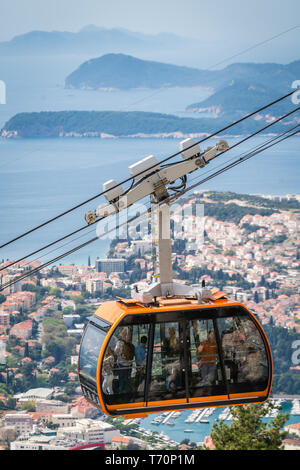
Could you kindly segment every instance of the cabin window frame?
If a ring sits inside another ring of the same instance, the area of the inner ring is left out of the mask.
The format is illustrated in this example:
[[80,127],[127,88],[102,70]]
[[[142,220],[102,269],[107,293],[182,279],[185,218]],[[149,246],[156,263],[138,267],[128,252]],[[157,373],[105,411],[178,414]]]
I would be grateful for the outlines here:
[[[183,328],[183,359],[185,367],[185,374],[186,404],[182,404],[178,405],[174,404],[167,405],[168,399],[164,408],[173,409],[182,409],[196,407],[200,404],[210,406],[234,404],[259,402],[265,400],[266,396],[245,397],[244,399],[230,398],[233,393],[230,389],[228,381],[226,378],[224,359],[217,319],[235,316],[248,318],[254,325],[261,338],[264,347],[268,365],[268,379],[272,373],[272,359],[270,353],[270,349],[264,332],[261,326],[244,306],[240,305],[230,305],[228,306],[222,306],[202,307],[191,309],[173,310],[162,312],[157,311],[137,314],[128,312],[117,325],[110,335],[110,340],[115,333],[118,327],[131,326],[139,324],[149,324],[148,352],[146,364],[146,375],[143,402],[146,406],[131,408],[125,412],[132,413],[150,411],[149,402],[149,392],[151,380],[155,325],[158,323],[179,322]],[[217,346],[223,385],[226,398],[224,401],[214,400],[217,395],[211,395],[212,401],[204,401],[205,396],[198,396],[191,397],[189,391],[188,373],[189,373],[187,334],[186,326],[192,319],[205,319],[212,320],[216,337]],[[120,409],[113,410],[106,408],[111,406],[105,399],[106,395],[103,392],[101,387],[102,398],[106,409],[108,413],[117,415],[124,414],[125,410]],[[199,398],[198,402],[190,401],[191,398]],[[268,382],[268,396],[271,388]],[[151,406],[151,412],[156,408]],[[106,347],[110,344],[108,340]]]

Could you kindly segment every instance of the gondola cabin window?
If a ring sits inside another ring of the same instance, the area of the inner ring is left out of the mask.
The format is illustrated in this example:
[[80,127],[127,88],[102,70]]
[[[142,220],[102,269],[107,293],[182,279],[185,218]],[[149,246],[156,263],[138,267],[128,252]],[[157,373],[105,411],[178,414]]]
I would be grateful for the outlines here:
[[213,396],[226,395],[226,387],[223,380],[220,356],[218,347],[217,334],[213,320],[193,320],[189,322],[187,342],[188,348],[188,357],[190,365],[188,369],[189,371],[189,389],[191,397]]
[[148,400],[153,401],[172,399],[185,398],[186,394],[185,379],[183,330],[180,322],[164,322],[162,323],[156,323],[154,333],[154,338],[150,386]]
[[221,406],[262,402],[270,395],[273,371],[271,353],[267,339],[261,326],[255,317],[243,306],[236,303],[232,305],[199,306],[196,302],[189,308],[185,305],[181,308],[160,311],[159,307],[139,312],[130,310],[114,324],[95,316],[90,320],[82,341],[79,362],[79,376],[83,392],[87,398],[109,414],[127,416],[133,414],[142,414],[164,410],[181,409],[205,406]]
[[218,319],[218,325],[221,341],[222,352],[227,380],[230,394],[246,392],[256,392],[265,390],[268,384],[268,361],[264,343],[259,331],[249,317],[243,316],[236,316]]
[[89,322],[85,332],[84,337],[81,348],[79,363],[80,372],[83,377],[90,381],[94,384],[96,384],[96,377],[97,367],[99,356],[100,350],[106,336],[106,332],[101,330],[101,329]]
[[112,336],[105,350],[101,374],[102,392],[104,393],[107,404],[143,402],[144,400],[146,373],[146,366],[148,350],[149,336],[149,325],[137,324],[118,327]]

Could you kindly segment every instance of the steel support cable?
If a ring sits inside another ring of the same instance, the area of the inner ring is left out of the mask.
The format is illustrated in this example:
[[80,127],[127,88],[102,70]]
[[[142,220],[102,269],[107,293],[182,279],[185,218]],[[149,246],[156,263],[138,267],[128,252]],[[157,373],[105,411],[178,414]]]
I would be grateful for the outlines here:
[[[65,257],[81,249],[108,234],[142,217],[147,214],[151,213],[151,207],[143,212],[138,214],[130,219],[103,233],[66,252],[36,268],[9,282],[1,286],[0,287],[0,291],[1,291],[34,274]],[[230,164],[206,178],[201,180],[177,194],[173,195],[161,202],[163,203],[172,202],[201,184],[205,183],[205,182],[243,162],[285,140],[299,133],[300,131],[298,130],[282,138],[278,141],[264,147],[258,150],[250,152],[243,157],[239,158],[234,162]]]
[[[42,251],[82,231],[96,223],[97,223],[104,219],[100,219],[90,224],[84,226],[48,244],[43,247],[36,250],[15,261],[13,261],[9,264],[1,268],[0,267],[0,272]],[[223,155],[227,152],[235,148],[245,142],[251,138],[256,136],[262,132],[268,129],[282,120],[296,112],[300,110],[300,106],[278,118],[262,128],[239,141],[235,144],[230,147],[226,151],[217,153],[216,157]],[[182,162],[184,164],[186,160]]]
[[[99,219],[99,220],[90,225],[86,225],[77,231],[71,233],[60,239],[45,246],[44,247],[21,258],[19,260],[13,261],[9,264],[4,266],[5,267],[0,268],[0,272],[12,266],[41,251],[65,239],[70,237],[76,233],[93,225],[96,223],[100,222],[105,219]],[[80,236],[75,238],[64,244],[49,251],[37,258],[26,263],[24,263],[23,268],[29,265],[33,262],[37,261],[54,252],[64,247],[85,236],[94,231],[92,229],[86,233]],[[215,170],[216,168],[211,170],[206,172],[201,176],[203,176]],[[189,182],[195,181],[199,177],[194,177]],[[170,190],[175,188],[171,187]],[[288,132],[290,131],[285,131]],[[247,153],[249,152],[244,152]]]
[[[18,236],[5,243],[0,246],[2,248],[32,233],[37,230],[62,217],[77,209],[101,196],[114,189],[134,179],[133,177],[129,177],[111,188],[109,190],[103,191],[59,214],[42,223]],[[293,90],[287,94],[267,104],[253,112],[248,114],[226,126],[212,134],[196,142],[190,146],[185,149],[186,151],[203,142],[227,130],[251,117],[260,112],[278,103],[287,98],[293,94],[297,92],[297,90]],[[159,162],[148,169],[153,169],[175,157],[181,154],[181,151],[178,151]],[[136,179],[144,171],[142,171],[135,176]]]
[[299,28],[300,24],[299,24],[292,27],[267,39],[257,43],[233,55],[214,64],[210,66],[207,70],[217,67],[228,61],[229,61],[239,56],[256,48],[262,45],[266,44],[275,39],[287,33]]
[[[67,242],[47,252],[41,256],[24,264],[23,267],[27,266],[33,262],[38,261],[43,258],[56,251],[88,235],[95,230],[91,230],[86,233]],[[281,134],[275,137],[264,143],[257,146],[251,150],[251,154],[256,151],[262,148],[283,136],[289,133],[296,128],[300,127],[300,124],[297,125]],[[208,174],[213,174],[219,167],[224,165],[224,162],[216,167],[208,171],[201,175],[202,177]],[[18,260],[12,263],[12,264],[0,269],[0,271],[12,265],[17,264]],[[197,177],[190,179],[189,182],[190,183],[199,179],[198,175]],[[236,157],[233,157],[225,163],[229,164],[232,161],[234,161]],[[245,151],[241,156],[241,157],[245,155],[249,155],[249,151]],[[179,191],[178,197],[182,196],[182,191]],[[169,187],[168,190],[174,190],[174,187]],[[105,219],[100,219],[98,222]],[[83,228],[89,227],[88,225]],[[147,203],[146,206],[150,204]],[[26,258],[24,257],[22,260]]]
[[[271,138],[270,140],[261,144],[259,144],[250,151],[252,152],[258,150],[263,147],[267,144],[272,143],[272,142],[289,133],[300,126],[300,124],[297,124],[297,125],[290,128],[284,132]],[[217,165],[201,174],[201,177],[205,176],[205,175],[214,173],[218,168],[223,167],[224,163],[228,164],[236,159],[236,155],[225,162],[223,162],[218,165]],[[189,183],[192,183],[191,182],[199,179],[199,175],[189,179]],[[241,154],[241,158],[244,155],[249,154],[249,149]],[[299,131],[297,131],[296,135]]]
[[[250,152],[244,156],[239,158],[226,166],[203,179],[183,190],[180,196],[190,191],[201,184],[203,184],[213,178],[225,172],[243,162],[264,151],[293,136],[297,135],[300,132],[300,128],[292,133],[284,137],[279,140],[261,148]],[[180,195],[175,195],[176,200]],[[300,125],[294,126],[299,128]]]
[[[227,62],[256,48],[263,45],[268,43],[275,39],[276,39],[283,35],[296,29],[300,28],[300,24],[298,24],[273,36],[262,41],[254,44],[243,50],[235,54],[209,66],[210,67],[205,67],[205,71],[209,71]],[[125,108],[122,108],[125,110],[144,101],[162,92],[166,88],[160,89],[155,91],[149,95],[146,96],[132,103]]]
[[[258,47],[267,43],[300,27],[300,24],[292,27],[277,34],[258,43],[256,43],[241,51],[237,53],[232,56],[226,58],[221,61],[210,66],[204,69],[209,71],[221,64],[225,63]],[[146,100],[153,97],[155,95],[164,91],[169,88],[163,88],[129,104],[125,107],[116,109],[115,111],[111,111],[111,113],[116,111],[120,112],[124,111],[128,111],[129,108]],[[16,158],[13,163],[21,159],[28,154],[31,154],[42,149],[42,146],[32,151],[28,151],[20,157]],[[9,163],[11,163],[11,160],[3,163],[5,165],[1,165],[0,168],[4,167]]]
[[55,258],[28,272],[24,274],[19,277],[12,280],[12,281],[0,286],[0,291],[5,289],[28,277],[29,277],[43,269],[65,257],[79,250],[103,237],[109,233],[119,229],[121,227],[128,224],[145,215],[151,211],[151,207],[149,209],[143,212],[138,214],[130,219],[122,223],[95,237],[85,242],[78,246],[73,248],[67,252],[60,255]]
[[[69,245],[77,240],[82,238],[88,235],[93,232],[94,232],[94,229],[83,234],[78,237],[74,238],[66,243],[63,244],[49,251],[44,254],[33,260],[29,261],[23,265],[21,266],[24,267],[28,266],[32,263],[38,261],[48,255],[68,245]],[[8,267],[18,263],[18,261],[14,261],[13,263],[0,269],[3,270],[7,269]],[[97,223],[107,219],[105,218],[103,219],[99,219],[96,223]],[[93,225],[94,224],[91,224],[86,226],[83,228],[87,228]],[[145,206],[147,206],[151,203],[146,203]],[[113,214],[111,215],[117,215],[117,213]],[[28,258],[31,255],[27,255]],[[52,245],[56,242],[53,243],[49,245]],[[24,258],[22,260],[26,258],[24,256]],[[118,228],[117,226],[116,229]]]

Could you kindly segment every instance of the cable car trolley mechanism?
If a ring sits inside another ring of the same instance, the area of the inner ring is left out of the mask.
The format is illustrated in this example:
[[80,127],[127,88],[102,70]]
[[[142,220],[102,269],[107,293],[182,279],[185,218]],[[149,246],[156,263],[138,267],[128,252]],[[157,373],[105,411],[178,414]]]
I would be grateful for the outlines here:
[[[108,203],[95,211],[86,213],[86,221],[90,224],[101,218],[120,212],[146,197],[151,196],[152,211],[156,214],[157,225],[156,270],[153,283],[143,292],[132,291],[132,299],[119,299],[103,303],[90,319],[82,338],[79,355],[78,368],[79,379],[84,396],[109,416],[144,417],[149,413],[264,402],[268,398],[271,390],[273,370],[271,350],[263,329],[256,317],[241,303],[229,300],[225,293],[203,286],[199,290],[173,281],[172,274],[170,223],[170,202],[184,193],[187,175],[206,165],[219,154],[229,149],[227,141],[220,141],[214,146],[201,153],[200,147],[189,138],[180,143],[182,161],[163,166],[158,163],[154,156],[150,156],[129,167],[130,174],[134,181],[129,190],[125,191],[113,179],[103,185]],[[170,190],[175,190],[175,198],[170,197]],[[181,180],[179,186],[172,186],[176,180]]]

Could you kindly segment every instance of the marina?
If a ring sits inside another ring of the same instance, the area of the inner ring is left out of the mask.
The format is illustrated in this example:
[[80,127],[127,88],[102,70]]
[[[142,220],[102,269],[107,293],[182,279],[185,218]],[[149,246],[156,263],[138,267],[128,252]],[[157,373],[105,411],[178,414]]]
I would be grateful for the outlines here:
[[[180,443],[188,438],[191,442],[202,443],[206,437],[210,434],[214,424],[218,424],[222,421],[230,426],[232,419],[231,407],[217,407],[215,408],[207,408],[184,411],[175,411],[152,415],[140,420],[140,424],[145,429],[149,431],[156,431],[160,436],[163,432],[163,440],[170,443],[175,442]],[[270,400],[276,407],[281,406],[282,410],[275,409],[270,412],[266,418],[267,421],[275,418],[279,412],[290,414],[287,424],[294,424],[300,422],[300,399],[274,398]]]
[[300,400],[296,399],[292,401],[292,404],[291,415],[294,415],[299,416],[300,414]]

